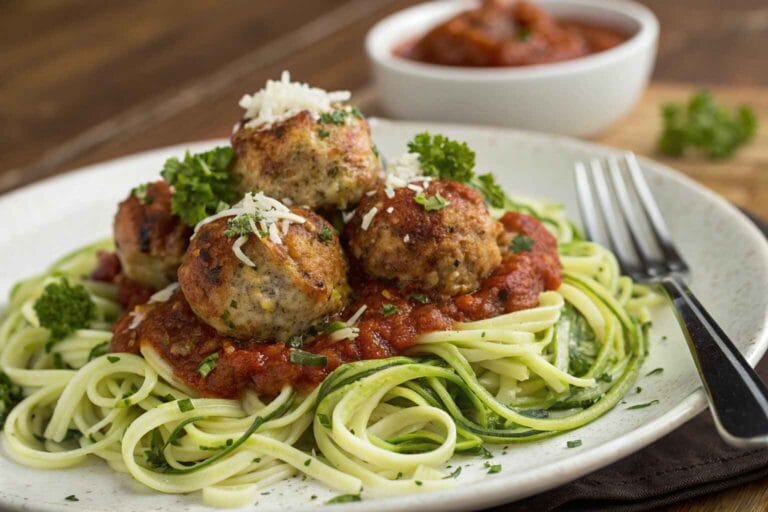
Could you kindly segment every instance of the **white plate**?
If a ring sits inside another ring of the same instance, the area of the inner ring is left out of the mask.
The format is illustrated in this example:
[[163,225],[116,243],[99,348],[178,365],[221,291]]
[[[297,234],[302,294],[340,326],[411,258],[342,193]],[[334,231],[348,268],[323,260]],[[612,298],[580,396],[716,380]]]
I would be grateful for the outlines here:
[[[343,506],[345,511],[412,510],[467,510],[510,501],[552,488],[609,464],[653,442],[705,408],[705,399],[686,344],[669,311],[663,310],[655,316],[650,355],[642,373],[663,366],[663,374],[640,378],[641,394],[630,393],[614,410],[582,429],[540,442],[510,446],[505,456],[498,449],[494,461],[504,466],[500,474],[487,475],[480,458],[461,457],[464,468],[455,488],[443,492],[416,494],[382,500],[369,500]],[[768,317],[768,245],[758,230],[738,211],[722,199],[674,171],[650,161],[641,162],[682,252],[692,267],[692,287],[753,365],[761,358],[768,344],[766,321]],[[69,250],[108,235],[117,202],[136,184],[156,178],[164,160],[170,156],[210,148],[219,140],[152,151],[100,164],[28,187],[0,198],[0,296],[5,297],[14,281],[45,269],[50,262]],[[578,218],[570,172],[575,161],[616,152],[607,148],[563,138],[507,130],[374,121],[374,138],[385,156],[398,156],[414,133],[427,130],[467,141],[477,152],[479,170],[496,172],[508,193],[544,198],[564,203],[572,217]],[[202,510],[199,493],[183,496],[160,495],[145,488],[97,461],[83,467],[48,472],[26,468],[0,457],[0,507],[52,510],[77,509],[121,511]],[[335,493],[312,483],[291,478],[260,496],[258,510],[296,510],[317,508]],[[627,410],[627,405],[658,399],[660,404],[637,410]],[[566,440],[582,439],[581,447],[566,449]],[[71,494],[78,495],[79,503],[64,501]]]

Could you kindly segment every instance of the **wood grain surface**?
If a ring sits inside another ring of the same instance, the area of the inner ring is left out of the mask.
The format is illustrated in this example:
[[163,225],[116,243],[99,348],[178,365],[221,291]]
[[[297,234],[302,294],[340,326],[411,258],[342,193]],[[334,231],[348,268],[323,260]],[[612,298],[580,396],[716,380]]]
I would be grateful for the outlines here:
[[[111,158],[161,146],[228,135],[240,112],[237,101],[243,93],[256,91],[265,80],[288,68],[296,78],[330,89],[351,89],[367,114],[380,114],[361,43],[368,28],[383,16],[412,4],[415,0],[229,0],[223,3],[212,0],[132,0],[108,2],[81,0],[0,0],[0,193],[45,177]],[[654,147],[659,128],[659,107],[662,102],[683,99],[703,86],[711,86],[719,99],[730,104],[748,103],[757,109],[761,124],[757,140],[726,161],[716,162],[694,158],[661,160],[768,220],[768,2],[759,0],[643,0],[660,18],[662,30],[654,81],[638,106],[623,120],[595,140],[657,158]],[[768,480],[671,507],[666,512],[743,511],[768,510]]]

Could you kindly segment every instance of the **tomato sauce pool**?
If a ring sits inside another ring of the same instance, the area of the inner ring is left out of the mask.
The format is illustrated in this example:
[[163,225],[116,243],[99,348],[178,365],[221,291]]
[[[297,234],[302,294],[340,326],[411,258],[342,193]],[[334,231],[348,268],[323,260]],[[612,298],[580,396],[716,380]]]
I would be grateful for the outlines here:
[[462,67],[511,67],[531,65],[574,59],[613,48],[627,40],[628,35],[614,29],[579,21],[557,20],[537,6],[527,1],[507,2],[500,0],[486,0],[477,8],[463,12],[436,26],[416,40],[405,41],[394,49],[393,53],[400,58],[433,64]]
[[[499,241],[505,252],[500,266],[474,292],[437,303],[413,290],[402,290],[389,283],[367,279],[359,274],[352,284],[358,298],[339,317],[349,318],[364,305],[366,310],[357,323],[359,331],[357,338],[333,341],[328,333],[318,335],[301,349],[320,357],[321,364],[298,364],[290,361],[292,347],[282,342],[265,342],[261,340],[239,340],[222,335],[197,318],[179,290],[166,302],[139,307],[137,311],[144,319],[135,326],[135,313],[124,315],[114,326],[113,351],[138,353],[141,347],[153,349],[173,370],[176,377],[203,396],[234,398],[251,389],[266,397],[277,394],[284,385],[290,384],[300,389],[309,389],[317,385],[332,371],[343,363],[361,360],[384,358],[402,354],[415,345],[421,333],[450,329],[454,322],[477,320],[536,306],[540,292],[559,288],[561,281],[561,268],[555,239],[538,220],[525,214],[509,212],[500,219],[505,231]],[[201,362],[214,353],[218,354],[215,368],[208,373],[199,371]],[[528,240],[522,250],[513,250],[513,239],[520,236]],[[118,279],[119,287],[127,286]]]

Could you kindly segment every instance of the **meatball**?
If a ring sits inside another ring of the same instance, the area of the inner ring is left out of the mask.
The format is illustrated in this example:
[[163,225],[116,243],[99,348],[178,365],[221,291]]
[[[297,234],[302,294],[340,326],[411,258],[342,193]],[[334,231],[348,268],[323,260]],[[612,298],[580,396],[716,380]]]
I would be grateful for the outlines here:
[[335,113],[342,112],[343,116],[316,120],[307,110],[267,128],[247,128],[242,126],[234,133],[231,140],[236,156],[233,172],[239,180],[239,191],[243,193],[261,191],[269,196],[313,209],[345,209],[357,203],[365,192],[375,188],[381,173],[381,166],[372,141],[368,124],[363,118],[348,110],[338,109]]
[[178,273],[180,286],[193,311],[205,322],[222,334],[242,339],[275,340],[285,341],[303,332],[326,317],[343,309],[349,295],[346,273],[348,266],[337,236],[328,222],[312,212],[296,208],[291,211],[307,219],[304,223],[291,223],[278,244],[268,236],[249,235],[241,251],[255,266],[249,266],[236,256],[232,248],[236,239],[228,236],[228,223],[231,218],[222,218],[203,225],[194,236]]
[[480,194],[472,188],[453,181],[420,181],[423,193],[407,188],[400,188],[388,195],[382,187],[373,195],[364,197],[346,228],[350,252],[358,261],[363,271],[373,277],[393,280],[401,287],[418,289],[443,298],[473,291],[501,263],[501,254],[496,240],[502,228],[490,215]]
[[192,230],[182,223],[179,218],[171,213],[171,188],[165,181],[157,181],[135,189],[127,199],[120,203],[114,221],[113,227],[116,250],[123,272],[128,278],[141,284],[156,289],[162,288],[176,280],[176,272],[181,262],[188,244]]

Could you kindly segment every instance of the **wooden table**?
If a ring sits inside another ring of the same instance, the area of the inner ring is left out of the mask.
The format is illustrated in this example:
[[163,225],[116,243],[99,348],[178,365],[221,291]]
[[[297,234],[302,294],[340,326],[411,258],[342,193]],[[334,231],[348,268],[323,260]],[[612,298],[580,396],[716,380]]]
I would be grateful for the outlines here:
[[[288,68],[296,78],[330,89],[351,89],[366,113],[379,114],[362,47],[363,35],[378,18],[415,2],[411,0],[283,0],[175,1],[137,0],[98,3],[81,0],[32,0],[0,3],[0,193],[66,170],[146,149],[207,138],[227,136],[240,112],[237,101],[243,93],[259,89],[265,80]],[[716,94],[729,103],[749,102],[757,108],[763,125],[758,140],[729,161],[717,163],[700,160],[668,161],[677,168],[763,218],[768,218],[768,92],[768,6],[764,0],[644,0],[660,17],[662,33],[654,84],[628,118],[596,140],[654,157],[654,141],[659,127],[657,111],[661,102],[682,99],[704,84],[714,87]],[[768,502],[768,480],[673,507],[669,511],[757,510]]]

